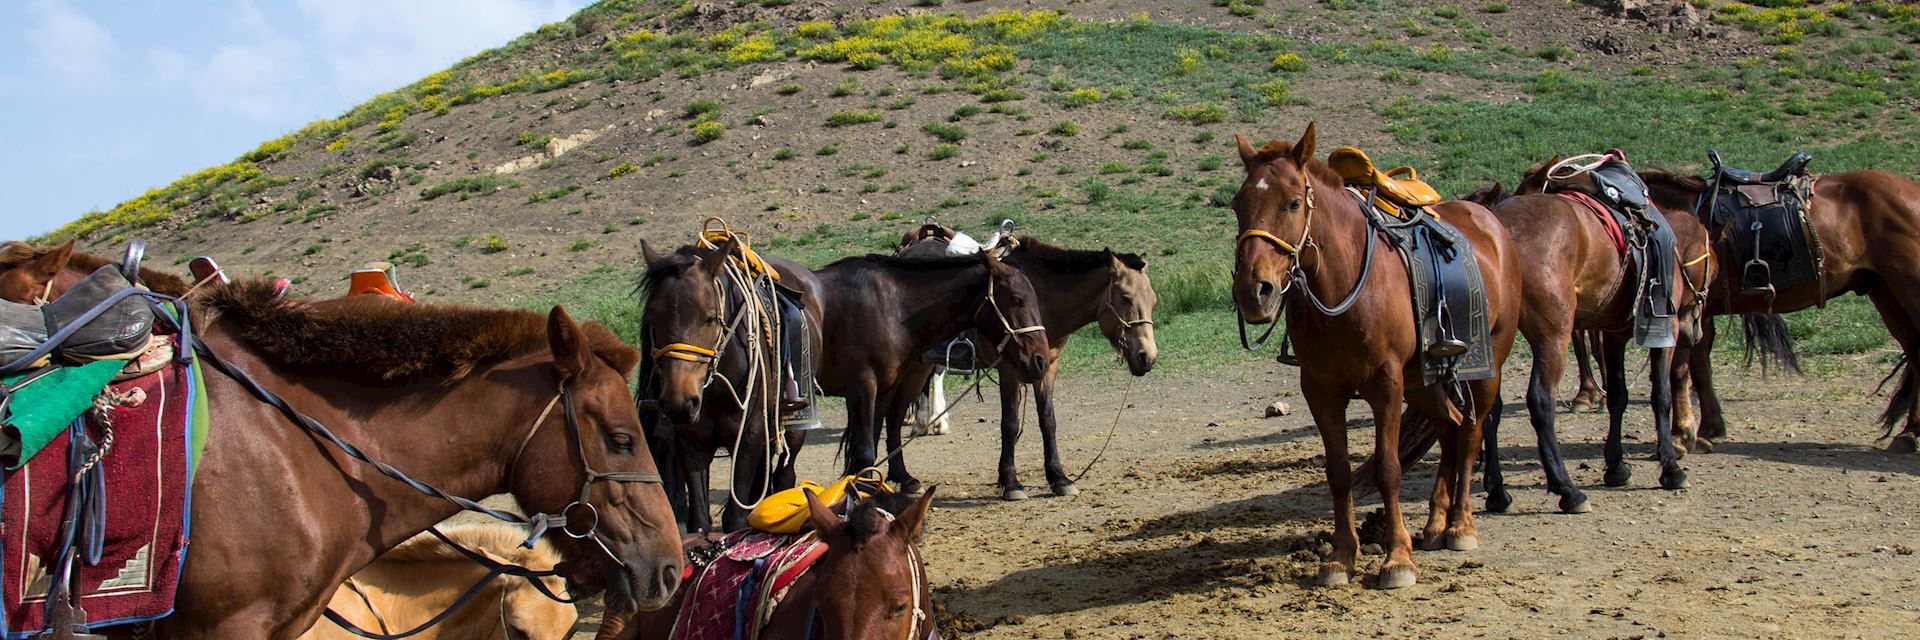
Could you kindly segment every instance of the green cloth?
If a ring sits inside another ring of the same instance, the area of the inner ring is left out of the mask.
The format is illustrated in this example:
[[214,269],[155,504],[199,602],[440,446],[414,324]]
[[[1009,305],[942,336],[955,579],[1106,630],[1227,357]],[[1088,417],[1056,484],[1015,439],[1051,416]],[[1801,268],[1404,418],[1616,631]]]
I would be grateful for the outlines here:
[[[76,367],[64,367],[14,392],[9,405],[10,415],[5,418],[5,438],[18,439],[19,456],[6,461],[8,470],[18,469],[91,407],[94,399],[128,363],[122,360],[99,361]],[[0,381],[12,386],[28,374],[19,374]]]
[[203,368],[197,361],[190,367],[193,393],[193,403],[191,407],[190,475],[189,484],[197,474],[202,460],[202,454],[207,443],[210,429],[210,415],[208,399],[208,392],[203,380]]

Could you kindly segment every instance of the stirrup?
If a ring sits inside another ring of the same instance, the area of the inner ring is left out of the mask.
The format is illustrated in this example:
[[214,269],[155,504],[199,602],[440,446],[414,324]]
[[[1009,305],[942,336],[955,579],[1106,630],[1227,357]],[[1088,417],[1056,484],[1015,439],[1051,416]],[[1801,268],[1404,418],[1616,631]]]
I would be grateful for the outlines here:
[[[1291,349],[1290,330],[1283,335],[1278,352],[1275,357],[1275,361],[1279,364],[1286,366],[1301,367],[1302,365],[1300,361],[1296,355],[1292,353]],[[1280,322],[1277,318],[1274,322]]]
[[1468,343],[1454,338],[1444,338],[1427,348],[1427,356],[1434,358],[1454,358],[1465,354],[1468,350]]
[[1771,268],[1769,262],[1756,258],[1744,263],[1741,276],[1741,284],[1743,292],[1767,292],[1770,296],[1773,292],[1771,281]]

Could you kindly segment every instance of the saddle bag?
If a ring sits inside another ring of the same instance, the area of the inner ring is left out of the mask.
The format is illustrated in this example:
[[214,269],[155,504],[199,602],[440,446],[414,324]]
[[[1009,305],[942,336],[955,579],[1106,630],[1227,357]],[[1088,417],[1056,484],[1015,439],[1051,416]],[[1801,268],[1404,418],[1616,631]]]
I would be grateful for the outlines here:
[[49,338],[41,307],[0,300],[0,365],[11,363],[30,354]]
[[101,267],[72,287],[59,298],[41,307],[47,335],[59,334],[74,323],[85,323],[56,347],[57,353],[74,360],[130,359],[138,356],[147,346],[153,330],[154,315],[148,301],[137,297],[122,297],[109,308],[90,320],[85,317],[97,306],[104,302],[116,292],[134,287],[115,266],[107,265]]

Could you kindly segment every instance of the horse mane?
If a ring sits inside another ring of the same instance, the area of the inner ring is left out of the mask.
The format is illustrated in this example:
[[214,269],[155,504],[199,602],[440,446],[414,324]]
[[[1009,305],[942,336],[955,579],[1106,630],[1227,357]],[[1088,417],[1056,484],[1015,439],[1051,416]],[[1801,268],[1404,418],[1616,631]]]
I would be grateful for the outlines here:
[[900,493],[880,493],[858,502],[848,509],[845,531],[855,546],[861,545],[877,535],[890,519],[879,513],[883,510],[888,514],[897,516],[913,506],[915,499],[911,496]]
[[665,256],[647,265],[640,277],[636,281],[635,293],[642,300],[647,299],[648,293],[662,281],[679,276],[695,263],[697,256],[694,245],[686,245]]
[[[479,366],[550,348],[544,315],[527,310],[487,309],[448,305],[398,303],[378,296],[359,296],[328,301],[324,307],[279,296],[273,283],[263,279],[249,279],[210,289],[197,304],[225,324],[237,338],[264,356],[289,366],[321,368],[331,373],[383,383],[438,375],[457,381]],[[639,353],[596,322],[580,325],[595,355],[626,376],[639,361]]]
[[1043,265],[1064,271],[1087,271],[1104,267],[1108,264],[1109,259],[1117,259],[1130,269],[1143,270],[1146,265],[1145,260],[1137,254],[1115,252],[1109,249],[1099,250],[1082,250],[1068,249],[1048,244],[1031,236],[1020,236],[1017,250],[1023,251]]
[[16,268],[28,262],[39,259],[59,248],[52,246],[37,246],[18,241],[7,241],[0,244],[0,271]]
[[955,268],[981,264],[978,256],[948,256],[917,258],[908,258],[879,254],[867,254],[859,256],[851,256],[834,261],[822,268],[831,268],[844,264],[863,263],[896,270],[921,272],[949,270]]
[[[558,551],[548,539],[540,539],[531,550],[521,546],[527,531],[516,527],[501,525],[464,525],[441,528],[442,533],[461,546],[473,550],[487,552],[513,563],[535,570],[550,569],[562,560]],[[451,562],[468,563],[470,559],[430,534],[422,533],[406,540],[380,556],[379,561],[405,564]]]

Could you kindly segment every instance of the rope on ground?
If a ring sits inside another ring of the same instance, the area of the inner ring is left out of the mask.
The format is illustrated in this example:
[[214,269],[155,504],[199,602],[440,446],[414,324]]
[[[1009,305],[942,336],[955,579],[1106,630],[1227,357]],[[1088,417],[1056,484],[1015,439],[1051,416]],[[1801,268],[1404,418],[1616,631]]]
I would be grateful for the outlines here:
[[[872,466],[877,467],[889,460],[921,436],[917,434],[910,434],[900,445],[875,461]],[[968,392],[976,392],[987,377],[985,372],[974,378],[973,382],[967,389],[962,391],[957,397],[963,399]],[[948,414],[957,403],[949,403],[947,407],[938,414],[928,420],[926,424],[936,424]]]
[[1095,455],[1078,474],[1071,478],[1070,482],[1076,484],[1090,472],[1094,465],[1102,459],[1109,446],[1124,413],[1128,406],[1128,401],[1131,392],[1137,382],[1137,378],[1130,378],[1121,398],[1115,417],[1103,442],[1101,447]]

